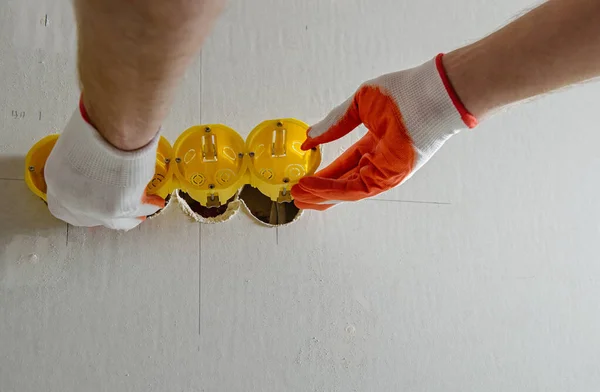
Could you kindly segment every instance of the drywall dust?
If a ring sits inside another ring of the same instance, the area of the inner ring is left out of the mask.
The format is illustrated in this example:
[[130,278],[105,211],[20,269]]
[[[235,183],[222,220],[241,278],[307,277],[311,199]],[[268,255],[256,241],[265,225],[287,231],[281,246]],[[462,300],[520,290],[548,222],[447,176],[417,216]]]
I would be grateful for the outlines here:
[[24,262],[32,264],[37,264],[39,260],[39,256],[36,254],[34,253],[30,253],[32,254],[24,255],[19,259],[19,262]]
[[63,279],[64,268],[66,261],[66,251],[64,246],[59,246],[49,238],[37,236],[16,235],[0,254],[0,286],[8,289],[26,286],[39,286],[54,285]]

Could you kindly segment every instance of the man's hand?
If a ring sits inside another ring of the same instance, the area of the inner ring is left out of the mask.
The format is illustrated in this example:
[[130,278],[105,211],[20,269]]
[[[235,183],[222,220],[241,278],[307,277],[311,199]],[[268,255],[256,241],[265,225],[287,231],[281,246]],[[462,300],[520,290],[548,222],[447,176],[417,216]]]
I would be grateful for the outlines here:
[[59,138],[46,163],[45,174],[49,210],[53,215],[75,226],[104,226],[115,229],[130,229],[164,206],[164,200],[156,196],[146,196],[146,188],[154,173],[159,130],[172,102],[175,90],[187,67],[199,51],[223,6],[224,0],[183,0],[169,1],[157,0],[131,1],[109,0],[74,0],[74,6],[78,29],[78,65],[80,84],[83,91],[82,103]]
[[475,126],[477,122],[461,103],[448,81],[442,63],[442,54],[435,59],[412,69],[381,76],[362,85],[354,95],[332,111],[326,118],[309,129],[306,142],[301,147],[306,150],[337,139],[349,133],[362,123],[368,128],[368,133],[330,165],[313,176],[303,178],[291,191],[298,208],[324,210],[341,201],[355,201],[376,195],[402,183],[427,162],[448,138],[463,128]]
[[159,136],[157,134],[148,145],[135,151],[122,151],[109,144],[86,119],[85,110],[82,105],[74,114],[55,145],[45,165],[44,174],[47,185],[47,199],[50,212],[58,218],[74,226],[103,226],[113,229],[128,230],[137,226],[148,216],[164,207],[165,201],[160,197],[146,195],[146,188],[155,173],[156,153]]
[[600,0],[550,0],[482,40],[454,51],[441,58],[417,68],[387,75],[365,83],[352,97],[309,130],[305,149],[340,138],[363,122],[370,132],[328,167],[313,176],[304,178],[291,190],[298,208],[325,210],[339,201],[355,201],[378,194],[404,182],[417,170],[460,128],[476,126],[475,116],[480,119],[506,105],[592,78],[600,75]]

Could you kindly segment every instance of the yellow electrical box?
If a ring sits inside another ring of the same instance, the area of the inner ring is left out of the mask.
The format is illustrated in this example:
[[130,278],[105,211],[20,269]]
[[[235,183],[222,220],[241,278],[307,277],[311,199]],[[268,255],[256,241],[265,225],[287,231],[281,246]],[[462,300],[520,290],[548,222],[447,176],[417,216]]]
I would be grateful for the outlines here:
[[194,126],[186,130],[177,140],[174,145],[175,162],[175,176],[178,181],[177,187],[187,193],[202,205],[208,207],[218,207],[228,201],[247,181],[247,161],[244,142],[241,136],[232,129],[224,125],[218,124]]
[[43,138],[33,145],[29,151],[25,159],[25,181],[29,189],[37,196],[47,202],[46,191],[47,189],[44,177],[44,170],[47,159],[57,140],[59,135],[53,134]]
[[[52,134],[43,138],[34,145],[29,151],[25,160],[25,181],[28,187],[34,194],[47,201],[46,192],[47,188],[44,176],[44,170],[47,159],[51,151],[59,138],[59,134]],[[154,177],[148,185],[147,190],[149,194],[157,195],[165,199],[174,189],[172,164],[170,165],[172,150],[171,146],[167,139],[161,136],[158,146],[157,153],[157,157]]]
[[[314,174],[321,161],[321,153],[319,148],[303,152],[300,147],[305,139],[308,125],[296,119],[266,120],[252,130],[246,141],[234,130],[222,124],[197,125],[188,129],[180,135],[172,147],[165,138],[161,137],[158,145],[155,174],[147,187],[147,193],[165,198],[176,189],[181,189],[202,205],[206,207],[220,207],[233,197],[244,185],[249,184],[276,202],[292,202],[290,190],[303,176]],[[27,153],[25,178],[28,186],[33,193],[46,201],[46,185],[43,173],[46,160],[60,135],[50,135],[37,142]]]
[[167,139],[161,136],[158,146],[154,177],[147,186],[147,193],[151,195],[158,195],[164,199],[176,189],[176,183],[174,180],[174,176],[173,149]]
[[303,176],[314,174],[320,163],[321,159],[320,149],[305,151],[301,150],[301,146],[305,139],[308,125],[296,119],[266,120],[255,127],[248,137],[246,143],[249,158],[250,180],[250,185],[257,188],[273,201],[282,202],[288,202],[292,200],[290,190]]

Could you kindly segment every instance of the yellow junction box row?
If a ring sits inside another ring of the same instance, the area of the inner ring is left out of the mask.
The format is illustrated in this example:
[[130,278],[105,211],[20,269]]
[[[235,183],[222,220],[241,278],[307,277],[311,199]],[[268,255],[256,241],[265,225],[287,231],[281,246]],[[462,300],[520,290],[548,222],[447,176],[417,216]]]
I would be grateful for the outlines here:
[[[222,124],[213,124],[192,126],[180,135],[173,146],[162,136],[158,146],[155,174],[147,188],[147,192],[165,198],[178,188],[206,207],[220,207],[233,197],[244,185],[249,184],[274,201],[280,203],[293,201],[289,190],[304,176],[314,174],[321,161],[321,152],[319,148],[307,151],[302,151],[301,146],[306,137],[308,125],[296,119],[290,118],[264,121],[253,129],[245,141],[236,131]],[[46,184],[44,178],[44,165],[59,136],[55,133],[42,139],[31,148],[26,157],[25,181],[33,193],[46,201]]]

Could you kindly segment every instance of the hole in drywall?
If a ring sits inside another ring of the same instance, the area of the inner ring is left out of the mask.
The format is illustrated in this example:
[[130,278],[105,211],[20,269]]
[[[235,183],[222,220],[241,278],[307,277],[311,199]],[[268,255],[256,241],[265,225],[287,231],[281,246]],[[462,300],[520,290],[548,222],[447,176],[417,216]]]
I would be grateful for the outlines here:
[[249,213],[255,218],[261,222],[270,225],[277,226],[287,224],[294,221],[301,214],[301,210],[298,209],[293,202],[283,203],[274,202],[267,196],[263,194],[256,188],[246,185],[240,194],[240,198],[246,206]]
[[232,197],[225,203],[218,207],[207,207],[202,205],[187,193],[178,189],[177,194],[180,204],[185,212],[197,221],[205,223],[219,223],[227,220],[233,216],[239,207],[239,201],[237,201],[237,194]]

